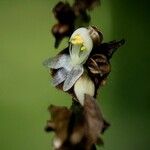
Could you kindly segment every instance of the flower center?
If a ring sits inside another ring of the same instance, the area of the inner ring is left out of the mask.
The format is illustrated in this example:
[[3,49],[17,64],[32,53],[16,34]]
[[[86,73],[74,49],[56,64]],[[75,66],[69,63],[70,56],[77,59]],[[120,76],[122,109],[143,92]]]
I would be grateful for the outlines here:
[[84,45],[84,41],[82,37],[78,34],[76,35],[75,36],[71,38],[70,42],[74,45],[81,45],[80,50],[82,51],[86,50],[86,47]]

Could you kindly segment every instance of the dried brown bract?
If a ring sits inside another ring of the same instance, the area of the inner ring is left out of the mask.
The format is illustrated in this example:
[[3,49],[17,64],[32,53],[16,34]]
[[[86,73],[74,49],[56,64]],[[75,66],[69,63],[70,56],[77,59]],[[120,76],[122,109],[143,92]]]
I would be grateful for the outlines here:
[[102,43],[98,46],[93,49],[88,60],[87,60],[86,64],[85,64],[88,70],[89,75],[94,82],[96,87],[95,96],[97,95],[97,91],[101,85],[105,85],[107,80],[107,78],[108,76],[111,71],[111,65],[110,60],[115,51],[125,43],[125,40],[123,39],[119,41],[113,41],[106,43]]
[[[99,137],[101,133],[104,133],[102,132],[106,130],[105,129],[110,125],[108,124],[107,124],[103,117],[101,110],[96,101],[94,98],[88,95],[85,95],[84,110],[84,114],[86,122],[86,127],[87,125],[88,132],[86,132],[86,134],[88,138],[89,142],[88,140],[89,145],[95,143],[95,144],[99,141],[100,143],[100,141]],[[103,142],[101,139],[101,143],[98,144],[103,144]]]
[[56,41],[55,42],[55,46],[56,48],[60,45],[59,44],[64,37],[69,37],[72,33],[74,29],[74,24],[75,16],[74,12],[72,8],[69,4],[70,3],[64,2],[59,1],[53,9],[53,13],[55,17],[58,21],[59,22],[55,24],[52,28],[52,33],[54,36]]
[[101,54],[96,54],[91,57],[89,59],[87,63],[87,66],[91,73],[94,74],[100,74],[100,76],[102,76],[106,74],[109,74],[111,70],[109,62],[106,57],[105,55]]
[[110,60],[115,51],[120,47],[124,45],[125,41],[123,38],[122,40],[118,41],[115,40],[107,43],[103,43],[101,44],[91,52],[94,54],[101,54],[105,55],[108,59],[109,60]]

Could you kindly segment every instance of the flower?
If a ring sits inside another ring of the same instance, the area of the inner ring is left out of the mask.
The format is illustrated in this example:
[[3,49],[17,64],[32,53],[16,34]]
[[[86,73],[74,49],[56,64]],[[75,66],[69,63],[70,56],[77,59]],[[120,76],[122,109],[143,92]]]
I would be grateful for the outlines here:
[[82,27],[74,31],[70,38],[69,43],[69,54],[60,54],[53,58],[50,58],[44,62],[44,65],[51,69],[58,69],[58,70],[54,76],[52,81],[54,86],[56,86],[64,82],[63,85],[63,91],[68,91],[81,76],[83,74],[84,70],[83,64],[85,63],[89,56],[92,50],[93,46],[93,41],[90,35],[89,30],[90,29]]

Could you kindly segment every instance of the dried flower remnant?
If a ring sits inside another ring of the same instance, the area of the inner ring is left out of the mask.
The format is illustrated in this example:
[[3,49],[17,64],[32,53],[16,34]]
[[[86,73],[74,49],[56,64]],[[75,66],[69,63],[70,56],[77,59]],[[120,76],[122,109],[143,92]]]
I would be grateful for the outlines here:
[[90,76],[94,83],[96,88],[95,95],[96,96],[99,86],[104,85],[105,85],[106,81],[108,76],[111,71],[111,66],[110,61],[115,51],[125,43],[125,40],[123,39],[119,41],[113,41],[106,43],[101,43],[100,45],[93,49],[90,55],[90,56],[85,64],[86,69],[87,68],[89,76]]
[[85,95],[85,104],[83,108],[77,103],[75,102],[71,108],[71,109],[65,108],[67,107],[52,106],[48,107],[51,114],[51,120],[48,121],[47,124],[46,128],[45,128],[47,132],[52,131],[54,131],[55,135],[53,143],[54,147],[54,149],[59,150],[69,150],[69,149],[73,150],[76,148],[84,150],[94,150],[95,146],[93,145],[98,144],[103,144],[103,142],[100,137],[100,133],[101,135],[105,129],[109,126],[103,118],[101,111],[96,103],[96,102],[91,96],[87,95]]
[[52,29],[52,34],[54,35],[55,39],[55,45],[56,49],[58,47],[61,40],[65,37],[69,37],[72,33],[74,30],[74,25],[75,15],[73,10],[69,3],[65,2],[66,3],[62,2],[58,2],[54,8],[53,9],[53,13],[55,17],[58,21],[58,23],[53,26]]

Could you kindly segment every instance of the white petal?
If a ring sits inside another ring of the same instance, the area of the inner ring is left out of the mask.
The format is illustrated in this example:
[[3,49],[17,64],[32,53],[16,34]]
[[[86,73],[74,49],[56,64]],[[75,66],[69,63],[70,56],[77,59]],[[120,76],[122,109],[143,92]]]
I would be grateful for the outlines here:
[[69,49],[71,59],[71,63],[74,65],[80,64],[80,57],[79,59],[80,47],[82,47],[78,45],[74,45],[70,44]]
[[59,85],[61,83],[66,79],[67,75],[67,71],[63,68],[62,68],[60,69],[59,69],[53,79],[52,84],[55,86]]
[[70,62],[70,58],[69,55],[63,54],[64,55],[59,55],[55,57],[47,59],[48,60],[44,61],[43,65],[49,68],[56,69],[62,68],[64,66]]
[[91,36],[90,38],[89,30],[87,28],[83,27],[79,28],[72,33],[74,34],[72,34],[70,39],[71,39],[78,34],[81,36],[84,42],[85,46],[88,50],[91,50],[93,47],[93,42]]
[[78,65],[74,67],[73,67],[71,71],[71,73],[70,71],[68,75],[67,73],[67,77],[64,83],[63,88],[64,91],[68,91],[74,84],[79,78],[83,73],[84,70],[83,67],[84,66]]
[[80,77],[79,81],[78,79],[74,86],[74,91],[76,95],[76,96],[79,101],[81,105],[84,105],[84,102],[85,94],[87,94],[93,97],[95,93],[95,88],[94,84],[90,78],[86,75],[85,74],[81,77]]
[[80,28],[79,28],[73,32],[73,34],[71,36],[70,41],[75,36],[79,34],[83,40],[84,41],[83,45],[85,46],[86,50],[84,50],[80,55],[80,48],[82,48],[78,46],[78,47],[70,43],[70,51],[69,49],[71,59],[73,60],[71,61],[77,64],[85,63],[85,62],[88,58],[88,57],[92,50],[93,46],[93,42],[91,36],[90,38],[89,30],[86,28],[82,27]]

